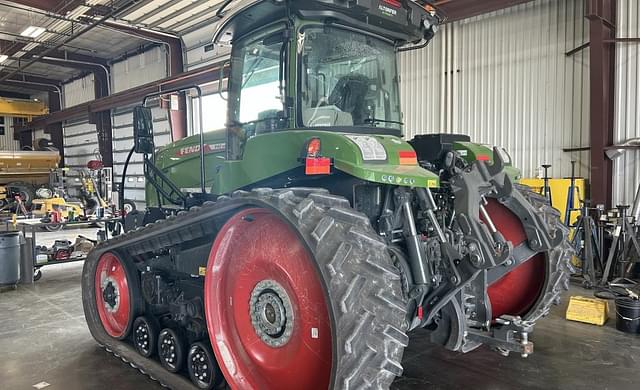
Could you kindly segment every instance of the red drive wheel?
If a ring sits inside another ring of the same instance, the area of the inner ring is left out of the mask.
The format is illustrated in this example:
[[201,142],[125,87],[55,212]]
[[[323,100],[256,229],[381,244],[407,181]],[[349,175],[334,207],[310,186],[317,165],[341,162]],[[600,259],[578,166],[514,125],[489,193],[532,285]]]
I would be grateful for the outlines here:
[[[534,305],[538,299],[544,287],[546,268],[546,259],[544,253],[539,253],[503,276],[488,287],[488,295],[491,303],[493,320],[505,314],[524,316]],[[497,229],[507,241],[511,241],[514,248],[528,240],[521,222],[517,216],[506,207],[501,204],[495,199],[490,198],[485,207]]]
[[119,339],[125,338],[129,332],[133,322],[132,301],[130,286],[132,285],[126,269],[119,257],[115,254],[111,252],[106,252],[99,258],[95,274],[95,292],[97,308],[101,322],[106,332],[112,337]]
[[325,295],[320,276],[312,256],[302,240],[290,226],[280,217],[265,209],[247,209],[236,214],[223,226],[214,243],[209,257],[205,282],[205,307],[210,338],[216,356],[224,375],[232,388],[243,389],[328,389],[332,365],[332,334]]

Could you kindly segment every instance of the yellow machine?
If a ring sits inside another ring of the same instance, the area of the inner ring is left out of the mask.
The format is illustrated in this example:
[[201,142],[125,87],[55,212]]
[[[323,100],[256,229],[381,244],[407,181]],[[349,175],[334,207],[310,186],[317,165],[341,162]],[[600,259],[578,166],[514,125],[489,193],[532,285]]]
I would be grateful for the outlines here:
[[82,204],[78,202],[68,202],[63,198],[57,196],[47,199],[33,199],[31,212],[35,218],[44,218],[54,211],[59,212],[62,218],[67,219],[69,216],[69,211],[72,211],[73,215],[78,216],[84,215],[84,208]]
[[[549,179],[549,184],[551,191],[552,203],[553,207],[561,213],[561,217],[565,215],[568,192],[571,180],[569,179]],[[579,200],[585,199],[586,189],[587,184],[585,178],[576,178],[575,183],[577,193],[574,196],[575,204],[573,205],[573,209],[579,209],[581,205],[580,206]],[[544,180],[536,178],[525,178],[520,180],[521,183],[530,187],[535,191],[541,194],[544,184]],[[571,225],[575,223],[579,215],[579,211],[571,211],[570,220]]]
[[19,195],[28,207],[35,196],[35,189],[40,186],[48,184],[51,171],[56,169],[60,161],[60,155],[58,151],[0,151],[0,186],[4,188],[4,191],[0,191],[0,206],[4,203],[10,203],[14,198],[8,199],[9,193]]
[[48,114],[49,110],[43,102],[34,101],[22,99],[15,99],[0,97],[0,115],[25,118],[30,120],[35,116],[39,116]]
[[[0,190],[0,207],[5,206],[13,201],[13,196],[20,196],[25,205],[29,206],[34,197],[35,190],[39,185],[48,184],[50,170],[57,168],[60,158],[59,152],[50,150],[40,151],[0,151],[0,188],[4,186],[4,190]],[[34,117],[48,114],[48,109],[44,102],[21,99],[15,99],[0,97],[0,116],[8,116],[30,120]]]

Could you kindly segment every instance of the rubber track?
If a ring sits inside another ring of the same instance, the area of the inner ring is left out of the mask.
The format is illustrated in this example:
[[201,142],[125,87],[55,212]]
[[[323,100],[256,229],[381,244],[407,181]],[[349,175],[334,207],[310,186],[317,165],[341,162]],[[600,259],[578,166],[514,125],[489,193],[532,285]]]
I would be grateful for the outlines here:
[[107,336],[92,309],[96,305],[89,279],[94,277],[95,263],[101,254],[107,251],[126,251],[133,254],[140,254],[215,233],[215,224],[210,221],[219,214],[250,206],[266,207],[276,211],[294,226],[314,254],[331,302],[330,314],[333,318],[338,337],[334,341],[334,369],[333,388],[347,389],[362,388],[387,389],[396,376],[402,375],[401,361],[404,348],[409,343],[406,333],[406,304],[402,295],[399,271],[394,267],[383,242],[371,227],[367,217],[350,208],[347,199],[329,194],[325,189],[285,189],[284,190],[256,189],[251,192],[235,192],[232,197],[222,197],[215,203],[210,202],[172,218],[152,224],[98,246],[88,256],[83,273],[83,299],[88,325],[95,339],[109,351],[164,386],[176,389],[196,388],[186,378],[166,371],[155,360],[142,358],[128,343],[115,340]]
[[560,213],[555,209],[550,206],[548,200],[539,194],[534,192],[530,187],[522,185],[516,185],[516,187],[535,209],[539,215],[542,215],[550,235],[558,228],[562,231],[564,238],[560,244],[546,253],[548,271],[543,292],[534,306],[527,314],[524,319],[528,321],[535,322],[539,319],[548,315],[552,306],[560,303],[561,294],[569,289],[569,282],[570,276],[573,271],[570,262],[570,260],[574,252],[568,240],[569,228],[560,221]]

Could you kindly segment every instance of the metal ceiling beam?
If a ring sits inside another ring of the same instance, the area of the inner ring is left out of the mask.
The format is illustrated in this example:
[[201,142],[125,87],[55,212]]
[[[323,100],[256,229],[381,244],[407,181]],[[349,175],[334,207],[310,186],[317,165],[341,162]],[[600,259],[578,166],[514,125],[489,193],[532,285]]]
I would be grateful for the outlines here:
[[50,12],[55,13],[59,15],[63,15],[81,5],[85,5],[86,2],[83,0],[12,0],[12,2],[21,5]]
[[121,15],[121,17],[125,17],[137,11],[153,2],[154,0],[143,0],[130,8],[125,12]]
[[21,80],[14,80],[10,79],[5,81],[3,85],[15,87],[20,87],[21,89],[25,89],[35,91],[55,91],[56,94],[60,88],[58,85],[46,83],[33,82]]
[[587,6],[587,18],[589,22],[590,48],[590,62],[589,66],[590,82],[590,144],[591,200],[593,204],[604,204],[606,209],[612,208],[613,186],[612,182],[613,166],[612,161],[605,156],[605,148],[614,143],[615,85],[615,53],[616,45],[607,43],[607,41],[615,39],[616,33],[616,0],[586,0]]
[[104,58],[65,51],[56,51],[51,53],[47,54],[47,57],[57,58],[57,59],[74,61],[81,62],[90,63],[102,66],[109,66],[109,60]]
[[[8,81],[23,81],[36,82],[46,84],[58,85],[62,83],[62,80],[53,79],[45,77],[33,75],[19,75],[7,80]],[[0,75],[5,72],[0,71]]]
[[143,39],[166,45],[168,49],[170,58],[169,64],[170,76],[182,73],[183,69],[182,42],[180,38],[172,34],[162,33],[113,22],[106,21],[100,26],[106,28]]
[[[193,2],[185,7],[177,11],[178,13],[183,14],[187,13],[209,2],[209,0],[198,0]],[[159,19],[147,25],[149,28],[153,28],[163,24],[164,23],[173,19],[175,19],[175,14],[172,13]],[[146,18],[140,18],[143,20]]]
[[41,117],[37,118],[20,128],[20,131],[28,131],[36,129],[43,128],[49,124],[61,122],[66,120],[87,118],[90,114],[109,110],[137,103],[141,103],[143,98],[150,94],[178,88],[185,88],[194,85],[201,85],[213,82],[218,80],[220,75],[220,69],[224,62],[220,62],[215,64],[177,75],[113,94],[107,97],[97,99],[93,101],[81,104]]
[[11,56],[22,49],[25,45],[24,43],[18,42],[12,40],[8,40],[0,39],[0,55],[6,55]]
[[33,59],[21,66],[19,70],[13,72],[9,75],[0,77],[0,82],[9,78],[18,72],[23,70],[36,63],[40,59],[45,56],[59,49],[70,42],[86,33],[105,21],[110,18],[118,15],[137,3],[142,0],[133,0],[129,4],[117,9],[114,9],[109,13],[103,17],[76,33],[72,36],[63,40],[63,42],[58,44],[55,46],[44,51],[43,53],[39,54],[38,58]]
[[[53,83],[61,83],[62,81],[55,79],[49,77],[49,75],[39,73],[31,72],[20,72],[20,73],[11,77],[10,79],[17,80],[21,80],[26,78],[43,80],[56,81]],[[5,69],[14,70],[19,68],[7,65],[4,65],[5,70],[0,70],[0,77],[10,72]],[[0,85],[4,84],[0,81]],[[44,81],[47,82],[49,81]]]
[[447,22],[451,22],[476,16],[529,2],[534,0],[436,0],[433,4],[447,16]]
[[[179,21],[166,27],[166,29],[171,30],[177,30],[181,32],[185,30],[189,30],[193,28],[194,25],[198,25],[204,22],[204,25],[209,24],[215,23],[218,18],[215,16],[219,7],[215,7],[207,10],[200,14],[193,15],[189,17]],[[193,25],[182,28],[180,27],[187,25],[196,20],[202,19],[206,17],[206,19],[202,20],[197,23]],[[216,19],[213,21],[211,20]]]
[[[22,44],[24,47],[24,44],[34,43],[40,46],[51,47],[57,44],[44,41],[36,41],[38,40],[22,37],[21,35],[9,32],[0,31],[0,35],[11,36],[9,37],[17,38],[11,42],[18,43]],[[57,45],[56,48],[66,48],[84,51],[87,52],[96,53],[97,51],[93,49],[85,48],[67,44]]]
[[139,24],[144,20],[152,17],[164,11],[166,11],[166,7],[162,6],[158,6],[153,10],[145,14],[130,22],[132,24]]
[[10,98],[21,99],[30,99],[30,95],[28,94],[13,91],[0,88],[0,97]]

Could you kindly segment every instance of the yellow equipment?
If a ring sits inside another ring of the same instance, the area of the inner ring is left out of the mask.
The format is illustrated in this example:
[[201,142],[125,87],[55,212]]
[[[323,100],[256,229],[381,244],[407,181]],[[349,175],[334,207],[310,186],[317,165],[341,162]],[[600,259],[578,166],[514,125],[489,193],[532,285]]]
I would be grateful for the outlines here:
[[29,100],[19,99],[0,98],[0,115],[4,116],[19,117],[26,118],[30,120],[35,116],[45,115],[49,113],[48,109],[44,103]]
[[570,299],[566,314],[566,319],[569,320],[587,323],[601,326],[608,320],[608,302],[602,299],[577,296],[572,296]]
[[0,191],[0,206],[4,203],[10,203],[14,199],[7,199],[7,187],[11,188],[13,193],[20,194],[24,202],[28,207],[34,197],[36,188],[49,183],[50,173],[57,168],[60,161],[60,155],[58,151],[0,151],[0,186],[4,187],[4,192]]
[[60,159],[60,154],[56,151],[0,151],[0,184],[9,181],[19,180],[24,181],[29,181],[34,178],[43,178],[48,182],[49,173],[58,166]]
[[[565,216],[568,191],[571,183],[571,179],[549,179],[549,185],[551,189],[552,201],[552,206],[559,211],[561,216]],[[586,181],[584,178],[576,178],[575,185],[577,189],[577,193],[573,195],[576,203],[573,207],[575,210],[580,208],[579,200],[585,199]],[[520,183],[528,186],[538,193],[542,194],[542,189],[544,185],[544,180],[536,178],[525,178],[520,180]],[[571,212],[570,219],[570,224],[575,224],[580,212],[577,210]]]
[[84,215],[84,209],[81,203],[73,202],[68,202],[63,198],[57,196],[47,199],[33,199],[31,212],[35,218],[43,218],[52,212],[56,211],[60,213],[61,217],[65,219],[69,217],[69,211],[72,210],[75,216],[80,216]]

